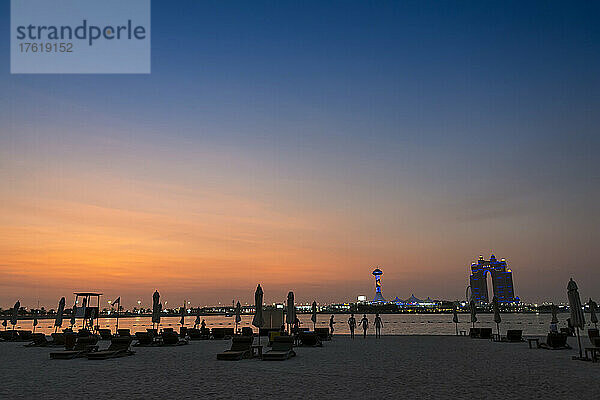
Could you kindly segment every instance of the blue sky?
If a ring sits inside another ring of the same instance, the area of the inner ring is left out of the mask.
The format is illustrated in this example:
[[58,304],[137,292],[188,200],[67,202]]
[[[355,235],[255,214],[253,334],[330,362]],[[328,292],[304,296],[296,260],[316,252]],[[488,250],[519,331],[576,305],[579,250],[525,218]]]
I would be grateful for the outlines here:
[[[10,75],[9,70],[9,2],[0,4],[0,148],[4,193],[9,199],[4,221],[19,213],[9,206],[26,198],[38,204],[58,200],[130,210],[140,206],[128,190],[138,190],[144,183],[173,185],[176,189],[155,193],[154,213],[194,213],[194,195],[179,203],[171,196],[191,188],[203,188],[209,215],[212,196],[227,195],[261,207],[251,219],[262,222],[271,211],[282,220],[270,235],[258,225],[250,229],[266,248],[275,236],[295,250],[278,258],[292,277],[303,264],[350,271],[348,281],[332,297],[348,298],[372,290],[368,270],[371,264],[385,265],[384,287],[400,297],[411,295],[453,298],[463,294],[470,260],[493,251],[513,263],[518,295],[538,299],[560,297],[571,274],[597,287],[600,282],[593,247],[598,240],[598,212],[600,48],[599,6],[591,2],[254,2],[152,1],[152,73],[148,75]],[[327,221],[327,234],[316,243],[286,218],[304,221]],[[234,280],[238,271],[255,271],[251,281],[263,279],[258,266],[243,264],[241,256],[227,265]],[[114,197],[101,195],[102,190],[81,189],[97,180],[115,188]],[[205,261],[190,258],[185,267],[204,277]],[[308,280],[297,283],[307,294],[322,293],[322,287]],[[4,267],[6,273],[26,264],[26,258],[16,258]],[[29,282],[27,277],[14,276],[7,290]],[[206,227],[195,225],[179,233],[201,233]],[[275,289],[286,292],[282,278],[271,283]],[[225,251],[235,253],[234,244],[228,243]],[[227,244],[227,230],[218,239]],[[115,179],[126,187],[120,193]],[[323,277],[323,286],[335,277]],[[44,297],[44,288],[34,287]]]

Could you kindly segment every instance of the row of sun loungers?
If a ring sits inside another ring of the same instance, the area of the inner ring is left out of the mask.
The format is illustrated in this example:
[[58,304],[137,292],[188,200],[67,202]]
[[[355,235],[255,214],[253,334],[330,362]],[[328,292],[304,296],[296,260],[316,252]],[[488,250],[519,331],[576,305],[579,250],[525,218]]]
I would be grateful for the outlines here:
[[96,344],[98,341],[98,337],[94,335],[88,336],[75,337],[74,335],[67,335],[66,337],[65,346],[66,350],[57,352],[50,353],[50,358],[55,359],[72,359],[86,356],[86,354],[98,350],[98,346]]
[[[187,328],[186,331],[187,336],[192,340],[225,339],[229,339],[233,337],[235,333],[233,328],[229,328],[219,327],[217,328],[212,328],[212,330],[208,328],[203,328],[199,329],[193,328]],[[242,335],[247,336],[253,335],[252,329],[248,327],[244,327],[242,330]]]
[[172,328],[165,328],[159,334],[156,329],[149,329],[145,332],[136,332],[135,337],[138,341],[134,346],[142,347],[165,346],[179,346],[189,344],[185,338],[181,338]]
[[121,337],[115,336],[111,338],[111,343],[109,347],[103,350],[99,350],[96,344],[98,341],[98,337],[94,335],[86,336],[77,337],[75,343],[69,350],[70,344],[68,339],[66,344],[67,350],[50,353],[50,358],[55,359],[63,359],[86,358],[96,360],[120,357],[133,355],[135,353],[129,348],[133,339],[131,336],[123,336]]
[[[232,348],[221,353],[217,354],[217,359],[231,361],[253,358],[253,351],[252,346],[254,338],[251,336],[234,336],[232,339]],[[286,360],[297,355],[293,349],[294,339],[292,336],[276,336],[273,341],[271,349],[262,354],[262,360],[268,361],[277,360]]]
[[32,341],[32,332],[27,330],[5,330],[0,332],[0,338],[4,341],[13,341],[17,342]]

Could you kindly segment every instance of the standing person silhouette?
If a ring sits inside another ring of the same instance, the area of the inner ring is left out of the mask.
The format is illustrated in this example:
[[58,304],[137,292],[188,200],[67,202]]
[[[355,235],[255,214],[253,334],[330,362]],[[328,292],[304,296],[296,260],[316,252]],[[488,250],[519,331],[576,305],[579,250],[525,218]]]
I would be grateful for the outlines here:
[[334,315],[331,315],[329,323],[330,331],[330,335],[332,336],[334,332],[334,326],[335,322],[334,319]]
[[381,329],[383,325],[382,319],[380,318],[379,313],[377,313],[374,322],[375,328],[376,338],[380,338],[381,336]]
[[300,326],[301,322],[296,315],[293,326],[293,332],[294,340],[296,345],[299,345],[299,340]]
[[350,318],[348,320],[349,329],[350,329],[351,338],[354,339],[354,332],[357,325],[356,318],[355,320],[354,314],[351,314]]
[[362,320],[361,318],[360,325],[362,326],[363,330],[363,338],[366,338],[367,331],[369,323],[366,314],[364,314]]

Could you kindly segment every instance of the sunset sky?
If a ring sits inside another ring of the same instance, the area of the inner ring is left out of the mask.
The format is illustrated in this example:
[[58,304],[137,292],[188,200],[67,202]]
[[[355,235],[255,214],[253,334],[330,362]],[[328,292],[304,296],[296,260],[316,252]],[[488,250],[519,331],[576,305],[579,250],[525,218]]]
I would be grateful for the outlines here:
[[372,268],[382,268],[383,296],[463,299],[471,262],[481,254],[507,258],[514,274],[515,294],[525,301],[566,301],[566,283],[573,276],[584,298],[600,296],[600,268],[597,252],[600,236],[600,28],[598,3],[571,7],[568,2],[439,2],[256,2],[152,1],[152,73],[148,75],[11,75],[9,68],[9,1],[0,2],[0,305],[7,309],[17,300],[29,308],[38,304],[55,307],[61,295],[70,301],[75,290],[98,290],[130,307],[139,299],[149,305],[155,288],[170,303],[212,304],[251,301],[256,284],[263,284],[266,301],[282,301],[291,289],[299,301],[352,301],[360,294],[373,296]]

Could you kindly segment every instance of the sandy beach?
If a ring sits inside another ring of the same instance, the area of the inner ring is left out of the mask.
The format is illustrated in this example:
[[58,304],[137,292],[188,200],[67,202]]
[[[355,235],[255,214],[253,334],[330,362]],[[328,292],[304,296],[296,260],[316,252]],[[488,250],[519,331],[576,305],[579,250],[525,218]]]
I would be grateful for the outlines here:
[[[564,398],[575,393],[582,398],[595,398],[597,394],[597,380],[600,376],[600,364],[570,360],[576,353],[576,342],[574,338],[569,339],[574,349],[560,351],[530,350],[526,343],[509,344],[451,336],[385,336],[378,340],[373,337],[352,339],[340,335],[320,348],[297,348],[297,357],[283,362],[268,362],[254,359],[235,362],[217,361],[215,354],[229,347],[230,341],[195,341],[186,346],[170,348],[136,348],[136,356],[102,361],[49,359],[50,348],[23,348],[21,343],[0,343],[2,385],[0,389],[0,398],[41,398],[52,399],[83,395],[94,399],[191,398],[207,397],[214,399],[249,398],[329,398],[336,399],[359,398],[363,399],[380,398],[478,398],[509,399]],[[101,347],[107,347],[109,342],[100,342]],[[587,346],[588,338],[581,338]]]

